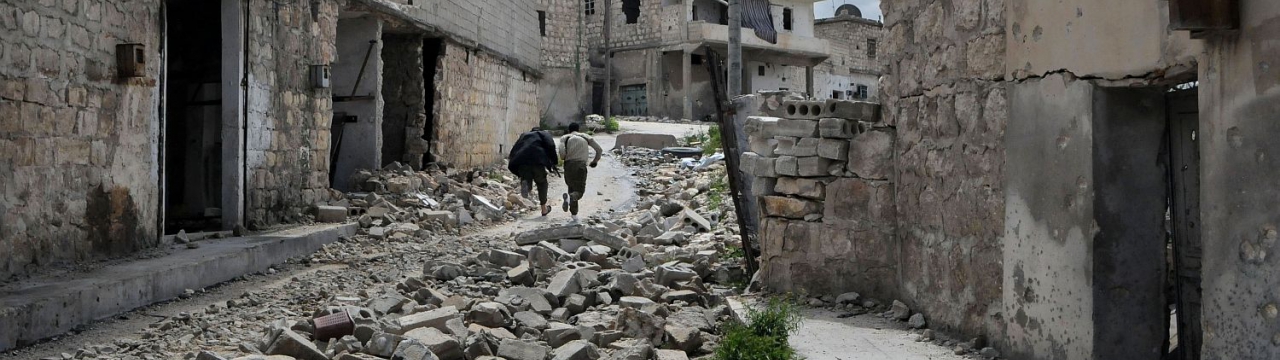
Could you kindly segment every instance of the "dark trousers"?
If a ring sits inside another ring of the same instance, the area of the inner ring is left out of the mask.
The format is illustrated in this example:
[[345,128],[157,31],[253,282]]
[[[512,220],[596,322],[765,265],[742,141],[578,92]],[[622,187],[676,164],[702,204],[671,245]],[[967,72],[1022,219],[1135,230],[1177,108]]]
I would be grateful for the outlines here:
[[564,165],[564,176],[569,193],[570,199],[570,212],[574,215],[578,215],[578,201],[584,196],[588,170],[586,161],[566,161]]
[[521,180],[521,195],[528,198],[531,188],[536,184],[538,195],[540,205],[547,205],[547,193],[548,189],[547,176],[547,172],[544,167],[535,165],[528,165],[519,167],[517,175]]

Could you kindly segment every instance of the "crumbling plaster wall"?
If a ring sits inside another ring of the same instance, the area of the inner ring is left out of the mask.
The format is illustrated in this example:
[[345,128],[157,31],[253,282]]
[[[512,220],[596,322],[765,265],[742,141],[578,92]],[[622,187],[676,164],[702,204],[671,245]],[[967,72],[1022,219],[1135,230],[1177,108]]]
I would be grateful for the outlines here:
[[1280,151],[1280,124],[1275,120],[1280,111],[1280,34],[1280,3],[1267,0],[1241,0],[1241,25],[1238,34],[1204,40],[1205,53],[1200,62],[1201,145],[1201,201],[1203,260],[1204,359],[1280,359],[1280,324],[1277,320],[1280,296],[1280,261],[1276,256],[1280,219],[1275,206],[1280,200],[1280,188],[1275,181]]
[[125,79],[117,77],[116,44],[142,43],[150,60],[161,58],[160,1],[29,1],[0,3],[0,65],[0,222],[0,280],[24,273],[40,265],[121,255],[157,244],[159,204],[158,137],[160,126],[158,118],[160,62],[148,61],[143,78]]
[[309,79],[308,65],[329,64],[334,61],[337,19],[341,3],[330,1],[285,0],[281,1],[251,0],[250,7],[248,62],[249,60],[247,139],[247,222],[252,229],[278,224],[299,222],[309,206],[330,199],[329,168],[330,131],[333,107],[331,89],[314,89]]
[[435,137],[432,141],[432,153],[437,155],[437,159],[453,166],[466,168],[494,164],[504,159],[512,144],[521,133],[539,124],[538,87],[535,79],[526,73],[487,53],[472,50],[446,40],[444,53],[439,60],[437,76],[434,80],[436,101],[434,110],[436,125]]
[[1004,0],[881,1],[888,38],[881,43],[881,57],[889,69],[881,81],[881,100],[884,105],[885,122],[896,130],[894,178],[898,219],[897,250],[901,299],[927,316],[934,329],[973,335],[984,334],[998,341],[1010,314],[1001,313],[1002,244],[1005,208],[1005,131],[1008,120],[1006,84],[1002,81],[1005,70]]
[[376,169],[381,167],[384,137],[382,129],[385,100],[382,90],[384,60],[380,54],[384,51],[385,43],[380,40],[383,31],[381,21],[373,16],[363,16],[356,18],[345,18],[338,21],[338,30],[335,45],[337,56],[331,66],[331,78],[332,92],[338,96],[351,97],[358,96],[367,98],[360,100],[351,99],[333,104],[334,113],[357,117],[355,123],[341,123],[341,129],[333,129],[333,133],[342,137],[335,161],[332,187],[341,190],[355,190],[351,180],[352,175],[362,169]]
[[542,52],[541,59],[544,75],[539,81],[539,93],[540,119],[551,125],[565,125],[573,121],[582,121],[591,110],[592,90],[591,84],[586,81],[590,66],[586,63],[589,56],[586,39],[581,34],[586,28],[587,16],[582,12],[583,2],[579,0],[538,0],[539,9],[546,12],[546,35],[542,37]]

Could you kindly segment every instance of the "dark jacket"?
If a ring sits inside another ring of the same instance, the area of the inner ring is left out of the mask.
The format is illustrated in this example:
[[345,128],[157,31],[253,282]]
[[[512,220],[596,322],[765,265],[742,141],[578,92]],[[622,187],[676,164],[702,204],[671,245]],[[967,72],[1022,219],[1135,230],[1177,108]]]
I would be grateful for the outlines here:
[[508,169],[514,173],[522,166],[529,165],[535,165],[544,167],[550,170],[555,169],[559,161],[554,140],[548,132],[544,131],[531,131],[522,134],[513,146],[509,158]]

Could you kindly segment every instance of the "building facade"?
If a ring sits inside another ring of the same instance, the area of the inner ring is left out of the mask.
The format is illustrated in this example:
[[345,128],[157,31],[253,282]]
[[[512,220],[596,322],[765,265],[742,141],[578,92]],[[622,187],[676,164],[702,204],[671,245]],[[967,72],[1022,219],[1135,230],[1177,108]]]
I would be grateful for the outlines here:
[[35,1],[0,3],[0,160],[0,279],[28,273],[44,265],[121,256],[158,245],[163,234],[244,227],[263,228],[302,221],[311,206],[333,199],[334,189],[348,190],[350,174],[398,161],[417,167],[432,161],[465,168],[499,162],[520,131],[537,125],[541,41],[536,5],[531,2],[436,0],[334,0],[110,1]]
[[880,77],[884,72],[884,65],[879,56],[881,42],[885,36],[882,22],[861,17],[861,11],[853,5],[842,5],[836,12],[834,17],[815,20],[815,37],[827,40],[831,46],[831,57],[816,67],[815,72],[814,98],[823,99],[869,100],[877,98],[878,94]]

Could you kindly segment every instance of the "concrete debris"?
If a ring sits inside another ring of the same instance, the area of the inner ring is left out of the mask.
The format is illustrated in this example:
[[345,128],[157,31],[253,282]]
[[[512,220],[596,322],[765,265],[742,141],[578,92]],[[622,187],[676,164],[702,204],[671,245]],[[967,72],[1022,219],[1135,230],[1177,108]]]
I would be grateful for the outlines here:
[[895,300],[892,304],[891,310],[888,315],[893,319],[901,321],[906,321],[911,316],[911,312],[909,307],[905,304],[900,301]]
[[927,324],[923,314],[918,313],[911,316],[908,321],[909,326],[913,329],[919,329],[924,328]]

